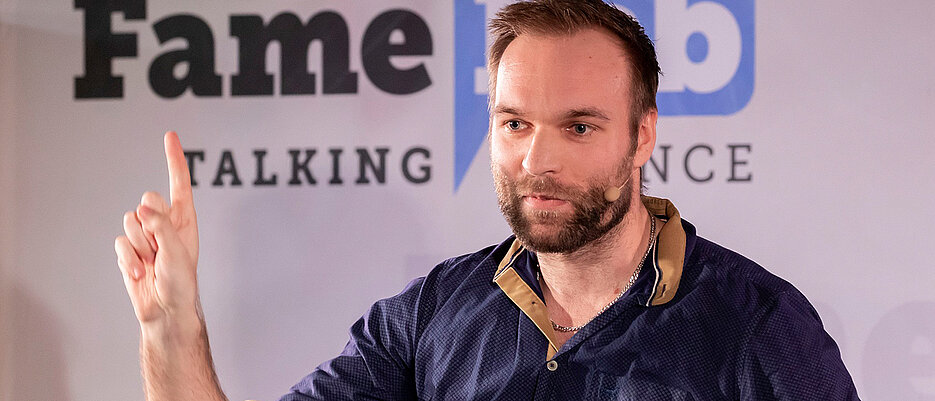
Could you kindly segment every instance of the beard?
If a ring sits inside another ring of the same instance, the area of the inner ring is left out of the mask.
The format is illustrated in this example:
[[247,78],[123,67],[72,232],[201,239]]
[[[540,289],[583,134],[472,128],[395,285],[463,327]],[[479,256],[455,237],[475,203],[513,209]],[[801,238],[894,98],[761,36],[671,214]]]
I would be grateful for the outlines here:
[[[613,183],[623,181],[630,170],[630,159],[616,171],[615,178],[597,179],[587,182],[584,188],[571,188],[560,185],[551,176],[539,177],[525,176],[515,180],[509,177],[497,166],[492,166],[499,206],[503,215],[514,233],[523,245],[534,252],[551,253],[572,253],[603,238],[609,232],[619,225],[630,209],[632,182],[627,182],[624,186],[620,198],[614,202],[607,202],[604,197],[605,189],[618,186]],[[566,201],[572,206],[572,212],[570,216],[550,210],[523,211],[523,194],[539,193]]]

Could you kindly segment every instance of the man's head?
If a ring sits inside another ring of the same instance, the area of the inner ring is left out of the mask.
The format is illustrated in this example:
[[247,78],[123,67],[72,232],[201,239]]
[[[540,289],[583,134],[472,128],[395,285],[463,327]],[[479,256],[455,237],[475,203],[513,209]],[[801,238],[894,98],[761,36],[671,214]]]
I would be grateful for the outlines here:
[[[605,236],[619,225],[629,209],[639,184],[639,168],[648,160],[655,142],[655,93],[658,81],[658,66],[652,44],[635,21],[625,14],[599,1],[565,0],[541,0],[514,4],[503,9],[491,23],[493,38],[488,60],[491,77],[491,162],[501,209],[516,235],[527,247],[540,252],[572,252]],[[604,190],[624,184],[623,196],[615,202],[604,201]]]
[[603,29],[618,39],[619,48],[628,56],[630,74],[632,78],[630,91],[632,117],[635,131],[640,116],[656,108],[656,95],[660,70],[656,57],[654,45],[637,21],[628,14],[601,0],[536,0],[513,3],[500,10],[490,22],[489,29],[492,39],[487,58],[487,70],[489,74],[489,88],[491,107],[496,97],[497,71],[504,51],[517,36],[525,34],[553,36],[571,35],[585,29]]

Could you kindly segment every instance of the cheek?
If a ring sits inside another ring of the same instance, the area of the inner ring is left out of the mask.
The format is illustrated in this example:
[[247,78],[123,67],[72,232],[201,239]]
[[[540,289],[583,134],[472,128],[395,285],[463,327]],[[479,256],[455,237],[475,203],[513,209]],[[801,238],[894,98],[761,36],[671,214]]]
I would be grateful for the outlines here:
[[517,158],[517,150],[515,145],[511,145],[508,141],[506,141],[499,135],[493,133],[490,143],[490,157],[492,165],[496,166],[500,166],[500,168],[509,170],[512,165],[517,163],[518,158],[520,166],[522,162],[522,154]]

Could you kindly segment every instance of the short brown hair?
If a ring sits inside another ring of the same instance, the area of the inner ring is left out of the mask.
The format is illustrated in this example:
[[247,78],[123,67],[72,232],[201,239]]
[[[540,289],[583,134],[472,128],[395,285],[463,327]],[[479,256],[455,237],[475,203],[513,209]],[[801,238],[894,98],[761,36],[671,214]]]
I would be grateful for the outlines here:
[[489,29],[493,41],[488,52],[487,67],[490,78],[489,92],[491,105],[495,96],[497,71],[502,55],[509,44],[519,35],[530,33],[537,34],[570,35],[587,28],[602,28],[618,38],[623,49],[630,59],[632,77],[631,86],[631,94],[634,100],[631,104],[631,123],[637,128],[641,117],[647,112],[656,109],[656,95],[660,71],[653,44],[637,21],[628,14],[601,0],[530,0],[511,4],[500,10],[490,22]]

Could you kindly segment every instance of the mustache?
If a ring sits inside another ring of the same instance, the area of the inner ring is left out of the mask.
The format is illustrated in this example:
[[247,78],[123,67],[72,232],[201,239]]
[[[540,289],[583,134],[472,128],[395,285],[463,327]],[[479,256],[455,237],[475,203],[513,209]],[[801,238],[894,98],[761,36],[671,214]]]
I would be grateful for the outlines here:
[[548,176],[542,177],[525,176],[517,180],[513,185],[519,194],[525,194],[534,193],[553,198],[567,199],[574,196],[574,192],[565,186],[559,183],[552,177]]

